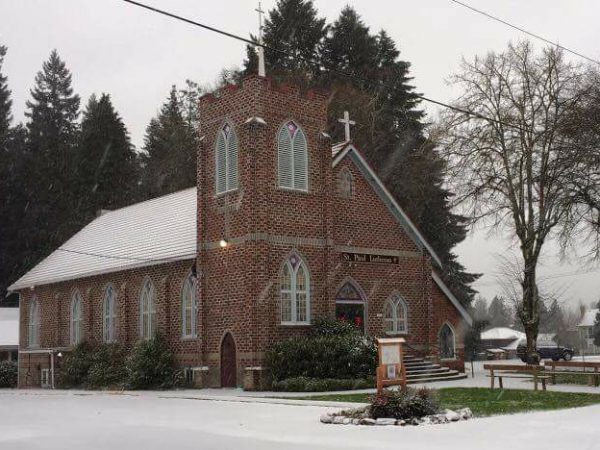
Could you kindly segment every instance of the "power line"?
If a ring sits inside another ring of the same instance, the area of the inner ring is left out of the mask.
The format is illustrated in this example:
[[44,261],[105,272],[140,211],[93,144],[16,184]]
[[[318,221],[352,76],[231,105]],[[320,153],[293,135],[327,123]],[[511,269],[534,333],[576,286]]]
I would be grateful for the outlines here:
[[[299,59],[310,64],[314,62],[301,56],[292,54],[280,49],[267,45],[259,43],[227,31],[195,21],[133,0],[122,0],[122,1],[139,7],[204,29],[248,44],[254,47],[259,47],[282,55]],[[450,109],[468,116],[485,120],[521,131],[528,131],[520,126],[489,117],[474,111],[469,110],[454,106],[447,103],[424,96],[420,94],[412,93],[415,97],[427,102]],[[330,71],[345,77],[355,79],[367,83],[376,83],[381,84],[380,81],[370,79],[351,73],[336,69],[331,69]]]
[[535,33],[529,31],[484,11],[462,2],[458,0],[449,0],[452,2],[484,16],[492,20],[496,21],[521,32],[549,44],[594,63],[600,65],[600,61],[564,46]]

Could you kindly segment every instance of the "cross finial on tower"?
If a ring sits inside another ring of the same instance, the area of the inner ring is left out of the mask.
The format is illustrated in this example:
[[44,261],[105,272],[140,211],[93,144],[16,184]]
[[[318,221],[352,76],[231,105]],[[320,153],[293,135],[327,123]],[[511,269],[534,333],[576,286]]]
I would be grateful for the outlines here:
[[263,17],[264,11],[261,7],[261,3],[259,0],[258,4],[258,8],[254,10],[258,13],[259,27],[259,39],[258,43],[260,44],[257,49],[258,57],[258,75],[262,77],[266,76],[265,64],[264,49],[262,46],[263,44]]
[[356,121],[350,120],[348,111],[344,111],[344,116],[342,119],[338,119],[338,123],[339,122],[344,124],[345,134],[345,141],[347,142],[351,140],[350,127],[351,125],[355,125]]

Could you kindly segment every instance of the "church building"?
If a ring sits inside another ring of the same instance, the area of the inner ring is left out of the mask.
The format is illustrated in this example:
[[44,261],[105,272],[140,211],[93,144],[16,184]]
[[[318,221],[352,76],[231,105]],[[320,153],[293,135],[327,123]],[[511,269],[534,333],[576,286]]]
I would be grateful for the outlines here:
[[9,288],[20,295],[19,386],[52,386],[63,356],[81,341],[116,342],[129,347],[160,332],[165,336],[178,362],[195,386],[260,388],[266,386],[265,353],[274,342],[308,334],[315,319],[323,317],[352,321],[368,336],[403,336],[407,341],[406,352],[416,354],[426,353],[444,366],[464,372],[464,330],[472,319],[440,278],[442,263],[349,138],[350,119],[345,119],[347,141],[335,145],[327,133],[328,94],[318,91],[301,92],[296,86],[273,84],[269,78],[256,75],[200,99],[201,141],[197,159],[197,187],[101,214]]

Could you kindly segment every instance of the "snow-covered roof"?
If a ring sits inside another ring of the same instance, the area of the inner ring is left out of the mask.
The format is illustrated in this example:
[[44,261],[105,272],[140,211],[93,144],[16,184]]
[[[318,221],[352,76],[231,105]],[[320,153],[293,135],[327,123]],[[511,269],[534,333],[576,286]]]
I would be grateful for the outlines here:
[[140,267],[193,258],[196,256],[196,216],[197,206],[196,187],[146,201],[103,214],[91,222],[60,247],[8,288],[13,291],[37,286]]
[[585,313],[580,323],[576,326],[581,327],[589,327],[594,326],[596,318],[597,313],[598,315],[599,309],[592,309],[590,310],[585,312]]
[[18,346],[19,338],[19,309],[13,307],[9,308],[3,306],[0,310],[0,347],[14,347]]
[[512,339],[516,340],[525,339],[526,336],[525,333],[506,327],[496,327],[487,330],[481,333],[481,340],[499,340]]

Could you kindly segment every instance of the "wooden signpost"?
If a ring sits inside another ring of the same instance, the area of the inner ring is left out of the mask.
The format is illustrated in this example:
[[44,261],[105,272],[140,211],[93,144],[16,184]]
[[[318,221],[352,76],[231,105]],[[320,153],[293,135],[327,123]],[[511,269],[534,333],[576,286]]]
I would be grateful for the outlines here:
[[376,372],[377,384],[377,394],[382,394],[384,386],[400,385],[401,389],[406,389],[406,371],[403,360],[403,345],[406,341],[402,338],[377,338],[379,361],[379,365]]

